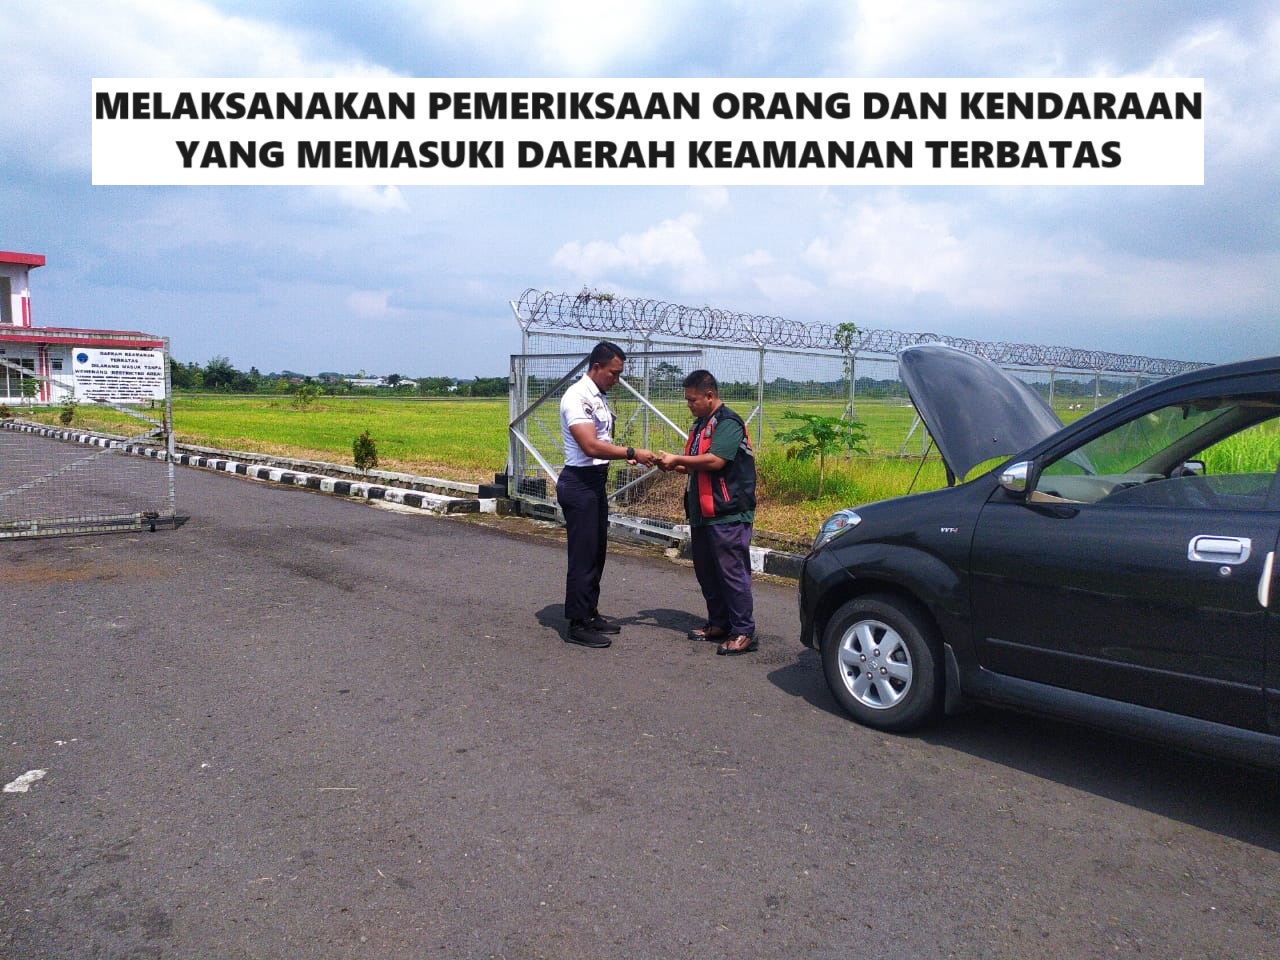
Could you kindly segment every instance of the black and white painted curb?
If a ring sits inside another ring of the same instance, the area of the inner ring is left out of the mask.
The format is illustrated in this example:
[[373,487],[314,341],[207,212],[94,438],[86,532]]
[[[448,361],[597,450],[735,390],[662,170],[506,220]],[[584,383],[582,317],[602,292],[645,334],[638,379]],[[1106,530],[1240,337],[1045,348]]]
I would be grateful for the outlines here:
[[[489,492],[493,487],[398,474],[380,474],[409,485],[410,489],[393,484],[344,479],[306,470],[298,460],[282,467],[276,463],[253,463],[218,452],[203,450],[199,452],[176,452],[174,464],[222,472],[251,479],[301,487],[329,494],[391,503],[439,514],[486,513],[503,514],[520,512],[507,497],[477,496],[472,490]],[[125,441],[88,433],[5,420],[0,425],[7,429],[66,441],[119,450],[124,453],[164,461],[168,451],[156,446],[136,441]],[[752,571],[788,578],[798,578],[804,557],[796,553],[754,545],[750,547]],[[678,526],[672,529],[672,540],[679,541],[678,554],[685,559],[691,558],[687,528]],[[458,489],[468,494],[461,496],[431,492],[414,486]],[[314,464],[334,473],[350,469],[330,464]],[[529,513],[538,517],[536,508]],[[553,507],[546,514],[555,514]]]
[[[452,496],[376,482],[341,479],[292,467],[252,463],[224,455],[178,452],[173,456],[175,464],[224,472],[251,479],[302,487],[330,494],[393,503],[441,514],[486,512],[495,513],[500,511],[496,498],[482,498],[471,496]],[[119,450],[124,453],[160,460],[167,460],[167,450],[141,442],[120,440],[63,429],[5,421],[3,425],[8,429],[66,441]],[[421,485],[449,486],[453,484],[431,478],[416,478]]]

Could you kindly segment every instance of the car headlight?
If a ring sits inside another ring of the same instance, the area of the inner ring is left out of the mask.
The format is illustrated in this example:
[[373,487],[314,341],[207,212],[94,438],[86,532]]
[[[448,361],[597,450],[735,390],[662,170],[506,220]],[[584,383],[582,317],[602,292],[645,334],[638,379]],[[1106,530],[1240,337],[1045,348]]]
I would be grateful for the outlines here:
[[860,515],[852,509],[847,508],[839,511],[827,518],[821,525],[812,547],[816,551],[837,536],[858,525],[861,521]]

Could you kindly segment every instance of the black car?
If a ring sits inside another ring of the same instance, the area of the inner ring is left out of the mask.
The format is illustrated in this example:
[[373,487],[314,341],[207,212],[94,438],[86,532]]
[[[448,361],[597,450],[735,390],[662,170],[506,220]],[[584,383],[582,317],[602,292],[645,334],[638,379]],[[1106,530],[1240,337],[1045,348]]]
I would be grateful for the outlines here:
[[843,709],[865,725],[894,732],[917,728],[973,699],[1098,724],[1253,763],[1280,765],[1280,591],[1275,560],[1280,534],[1280,356],[1206,368],[1148,385],[1064,427],[1037,392],[984,359],[933,343],[907,349],[899,356],[901,376],[948,469],[958,479],[983,466],[975,478],[943,489],[840,511],[825,522],[803,567],[799,590],[803,643],[819,651],[827,683]]

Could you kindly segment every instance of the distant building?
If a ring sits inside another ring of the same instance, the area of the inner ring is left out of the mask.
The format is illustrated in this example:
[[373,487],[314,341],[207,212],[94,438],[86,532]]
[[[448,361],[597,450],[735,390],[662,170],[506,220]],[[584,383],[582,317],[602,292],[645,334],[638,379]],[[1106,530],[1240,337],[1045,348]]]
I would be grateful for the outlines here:
[[44,255],[0,251],[0,404],[27,401],[39,403],[57,402],[71,395],[80,400],[138,400],[161,399],[165,396],[164,338],[140,332],[33,326],[29,278],[30,270],[45,265]]

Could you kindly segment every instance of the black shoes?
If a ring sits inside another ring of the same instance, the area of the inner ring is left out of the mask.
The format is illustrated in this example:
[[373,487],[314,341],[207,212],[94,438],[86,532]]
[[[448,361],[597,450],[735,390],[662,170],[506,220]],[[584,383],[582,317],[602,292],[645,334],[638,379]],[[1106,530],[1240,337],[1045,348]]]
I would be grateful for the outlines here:
[[[564,639],[568,642],[592,648],[606,648],[610,646],[612,641],[593,626],[595,620],[572,620],[570,624],[568,633]],[[616,626],[613,632],[617,632]]]
[[593,617],[587,620],[586,624],[589,628],[597,633],[615,635],[621,632],[620,626],[606,619],[597,612]]

